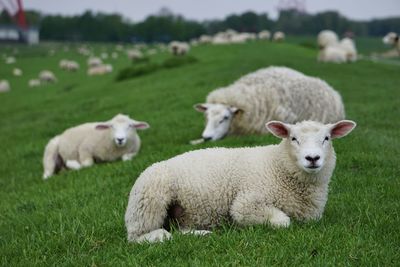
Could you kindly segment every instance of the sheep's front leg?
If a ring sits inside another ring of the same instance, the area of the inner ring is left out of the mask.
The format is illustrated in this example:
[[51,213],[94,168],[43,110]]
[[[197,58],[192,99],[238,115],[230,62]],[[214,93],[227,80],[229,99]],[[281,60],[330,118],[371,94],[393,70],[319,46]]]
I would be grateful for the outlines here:
[[240,225],[248,225],[263,224],[268,223],[275,227],[288,227],[290,224],[290,220],[289,216],[279,209],[271,205],[264,202],[262,197],[259,198],[255,196],[251,197],[243,195],[235,199],[233,203],[231,208],[230,213],[234,221]]
[[94,163],[94,159],[92,154],[89,150],[84,147],[81,147],[79,150],[79,161],[81,162],[81,166],[84,167],[89,167],[93,165]]
[[135,155],[136,157],[137,153],[135,152],[131,153],[124,154],[122,157],[122,160],[125,161],[131,160]]
[[82,167],[82,166],[78,161],[74,160],[67,160],[65,164],[68,169],[77,170],[81,169]]

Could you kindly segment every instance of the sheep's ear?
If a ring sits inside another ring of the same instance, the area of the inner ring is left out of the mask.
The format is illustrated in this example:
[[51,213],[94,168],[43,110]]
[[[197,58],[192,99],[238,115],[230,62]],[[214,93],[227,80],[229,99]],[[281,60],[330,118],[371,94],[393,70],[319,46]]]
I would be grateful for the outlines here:
[[229,106],[229,110],[232,114],[236,115],[243,112],[243,110],[239,108],[231,106],[230,108]]
[[150,128],[150,125],[146,122],[138,121],[134,121],[136,122],[133,122],[130,126],[136,129],[138,129],[142,130]]
[[96,125],[95,129],[99,130],[103,130],[108,129],[112,126],[108,124],[99,124],[97,125]]
[[290,130],[288,125],[279,121],[271,121],[267,123],[266,122],[266,127],[271,133],[277,137],[282,138],[287,138],[289,135]]
[[348,120],[342,120],[330,126],[331,127],[330,131],[332,140],[333,139],[336,138],[340,138],[345,136],[351,132],[356,126],[356,124],[354,121]]
[[209,105],[204,103],[198,103],[200,104],[196,104],[193,106],[195,110],[199,111],[200,112],[205,112],[209,107]]

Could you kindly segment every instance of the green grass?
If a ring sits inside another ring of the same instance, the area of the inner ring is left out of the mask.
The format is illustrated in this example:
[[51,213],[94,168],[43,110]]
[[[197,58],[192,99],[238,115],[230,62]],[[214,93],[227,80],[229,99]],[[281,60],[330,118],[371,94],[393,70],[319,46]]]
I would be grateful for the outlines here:
[[[400,184],[399,180],[400,128],[399,86],[400,78],[398,66],[362,61],[352,64],[320,64],[316,62],[316,50],[289,43],[278,44],[255,42],[243,45],[195,47],[190,54],[199,59],[198,63],[171,69],[164,69],[151,74],[120,82],[115,82],[115,73],[131,64],[126,57],[108,61],[114,65],[114,74],[98,77],[87,77],[85,73],[85,58],[78,55],[72,50],[68,52],[58,51],[54,57],[44,56],[43,51],[49,48],[21,48],[15,65],[1,65],[0,77],[9,79],[13,91],[0,95],[0,262],[2,266],[254,266],[305,266],[398,266],[400,255],[400,218],[399,214]],[[187,142],[199,137],[204,124],[202,115],[193,110],[192,104],[204,101],[206,94],[215,88],[227,85],[246,73],[271,65],[285,65],[325,80],[340,92],[345,102],[347,117],[356,121],[359,127],[347,137],[334,142],[338,157],[337,166],[331,182],[329,198],[323,218],[318,222],[305,223],[295,222],[287,229],[276,230],[264,225],[244,228],[226,224],[207,237],[184,236],[174,233],[174,240],[159,244],[131,244],[127,242],[123,219],[129,192],[136,178],[150,164],[189,150],[211,146],[239,147],[278,143],[277,139],[271,136],[255,136],[229,137],[219,142],[193,146]],[[143,146],[138,156],[131,161],[99,165],[77,172],[64,172],[43,182],[41,160],[44,147],[50,138],[67,128],[88,121],[106,120],[120,112],[128,114],[136,119],[148,121],[152,128],[140,133]],[[27,81],[44,68],[54,70],[60,82],[34,89],[27,88]],[[62,57],[78,60],[83,68],[77,73],[61,72],[57,64]],[[14,66],[21,67],[25,74],[20,78],[11,77],[11,71]],[[110,50],[113,46],[97,44],[97,51]],[[155,61],[162,62],[168,54],[154,56]],[[10,50],[2,47],[2,53]]]

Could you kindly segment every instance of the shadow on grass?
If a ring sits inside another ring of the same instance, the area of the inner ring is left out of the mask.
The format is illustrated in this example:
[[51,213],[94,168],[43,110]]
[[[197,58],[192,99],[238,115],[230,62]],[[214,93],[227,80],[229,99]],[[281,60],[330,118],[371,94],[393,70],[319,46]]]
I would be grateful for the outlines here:
[[116,81],[121,81],[138,77],[149,74],[154,73],[162,69],[168,69],[175,68],[194,63],[198,62],[197,58],[190,56],[174,56],[167,59],[160,64],[152,63],[147,61],[141,62],[141,64],[134,65],[123,69],[117,74]]

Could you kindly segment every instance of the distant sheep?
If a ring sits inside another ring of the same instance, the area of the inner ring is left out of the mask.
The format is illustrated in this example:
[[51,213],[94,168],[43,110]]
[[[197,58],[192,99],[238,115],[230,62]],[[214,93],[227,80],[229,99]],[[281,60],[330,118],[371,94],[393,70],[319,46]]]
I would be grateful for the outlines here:
[[63,168],[78,170],[82,168],[91,166],[97,162],[108,162],[120,159],[125,161],[130,160],[138,153],[141,143],[136,131],[138,129],[146,129],[150,126],[145,122],[137,121],[132,119],[125,115],[119,114],[109,121],[105,122],[99,122],[87,123],[68,129],[61,134],[50,140],[45,149],[43,160],[44,173],[42,178],[46,179],[56,173]]
[[280,31],[278,31],[274,33],[273,37],[273,41],[278,42],[282,42],[284,41],[286,36],[284,35],[286,34]]
[[39,87],[41,84],[40,80],[38,79],[30,79],[28,83],[28,86],[31,88],[35,87]]
[[39,73],[39,78],[42,84],[43,83],[53,83],[57,82],[57,79],[53,72],[52,72],[48,70],[44,70]]
[[267,121],[278,120],[293,123],[305,120],[313,120],[325,123],[338,121],[345,118],[344,106],[340,95],[323,80],[308,76],[289,68],[271,66],[246,75],[227,87],[217,89],[209,93],[205,103],[193,106],[197,111],[204,112],[207,123],[202,135],[204,140],[218,140],[229,134],[264,134],[268,131],[264,126]]
[[200,44],[207,44],[211,43],[213,38],[211,37],[213,36],[206,35],[202,35],[198,38],[200,39],[198,40]]
[[142,52],[140,50],[136,49],[132,49],[127,51],[127,55],[130,60],[135,61],[142,59],[144,56]]
[[10,83],[6,80],[0,80],[0,93],[2,93],[7,92],[11,90]]
[[12,64],[16,63],[16,61],[15,57],[10,56],[6,58],[5,61],[6,64]]
[[357,59],[357,52],[355,44],[353,40],[349,38],[344,38],[338,43],[330,44],[323,49],[319,51],[318,60],[318,61],[323,62],[343,63],[348,62],[355,62]]
[[323,124],[311,121],[305,121],[294,125],[273,121],[264,126],[274,135],[283,139],[278,145],[238,148],[211,148],[187,152],[167,160],[153,164],[140,174],[131,190],[125,216],[125,224],[129,242],[161,242],[171,238],[171,234],[162,226],[169,228],[171,223],[175,223],[181,232],[203,235],[209,233],[209,230],[226,222],[232,222],[240,226],[269,224],[273,227],[288,227],[293,219],[304,221],[318,220],[322,217],[328,197],[329,183],[336,164],[336,156],[331,140],[345,136],[353,130],[356,125],[353,121],[342,121],[332,124]]
[[262,30],[264,31],[260,31],[258,34],[258,39],[263,40],[269,40],[271,38],[271,34],[270,31],[266,30]]
[[105,65],[101,65],[89,68],[87,72],[87,73],[89,76],[102,75],[109,73],[111,73],[113,69],[112,65],[108,64],[103,64]]
[[68,71],[72,71],[73,72],[78,71],[80,67],[78,62],[64,59],[59,62],[59,67],[64,70]]
[[17,68],[14,68],[13,71],[13,75],[18,77],[22,76],[23,73],[21,69]]
[[181,56],[186,54],[189,52],[190,48],[189,44],[184,42],[183,42],[174,41],[169,44],[169,48],[171,53],[176,56]]
[[347,58],[346,51],[339,46],[337,45],[332,45],[334,46],[329,46],[325,47],[322,51],[321,49],[318,56],[318,61],[321,62],[343,63],[347,62]]
[[324,30],[320,32],[317,37],[317,41],[319,49],[323,49],[328,46],[336,45],[339,43],[339,39],[336,33],[330,30]]
[[104,52],[102,53],[101,53],[100,57],[103,59],[107,59],[109,57],[108,53]]
[[399,56],[400,56],[400,44],[399,35],[397,33],[393,32],[389,32],[383,39],[383,43],[389,45],[393,46],[397,51]]
[[101,59],[97,57],[90,57],[87,61],[87,63],[90,68],[102,65],[103,63]]

